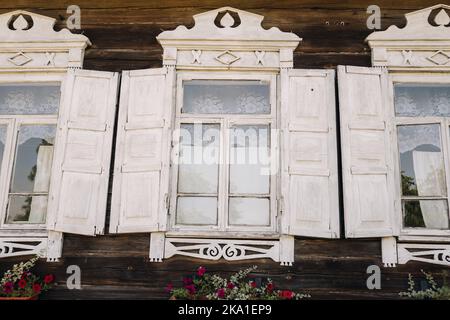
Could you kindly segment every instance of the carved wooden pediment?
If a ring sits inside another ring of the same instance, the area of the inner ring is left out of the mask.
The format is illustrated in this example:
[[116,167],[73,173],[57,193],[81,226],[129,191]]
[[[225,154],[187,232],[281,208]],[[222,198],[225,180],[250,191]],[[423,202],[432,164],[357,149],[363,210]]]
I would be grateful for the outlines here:
[[69,67],[81,67],[84,54],[84,50],[90,43],[89,39],[85,36],[80,34],[74,34],[67,29],[63,29],[59,31],[54,30],[56,19],[21,10],[18,10],[0,15],[0,70],[8,70],[39,71],[51,69],[59,69],[63,70]]
[[415,68],[435,70],[445,70],[450,69],[450,5],[439,4],[431,7],[405,14],[407,22],[406,26],[402,28],[395,26],[390,26],[386,31],[377,31],[368,36],[366,40],[372,50],[372,62],[374,66],[386,66],[392,68]]
[[180,68],[204,68],[208,67],[219,68],[278,68],[288,63],[292,64],[292,53],[302,39],[292,32],[284,32],[275,27],[268,29],[262,27],[263,16],[229,7],[225,7],[199,14],[194,16],[195,25],[189,29],[184,26],[179,26],[174,30],[162,32],[157,38],[164,49],[164,65],[176,65]]

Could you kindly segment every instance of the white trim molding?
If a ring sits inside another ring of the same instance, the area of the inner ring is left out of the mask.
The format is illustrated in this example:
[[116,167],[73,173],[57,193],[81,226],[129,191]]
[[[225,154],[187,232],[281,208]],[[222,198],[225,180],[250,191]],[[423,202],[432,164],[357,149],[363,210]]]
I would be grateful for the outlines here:
[[17,10],[0,15],[0,71],[22,72],[51,71],[64,71],[68,68],[78,68],[82,67],[85,49],[90,43],[89,39],[84,35],[71,33],[68,29],[63,29],[59,31],[54,30],[56,19],[21,10]]
[[0,258],[6,258],[18,256],[31,255],[38,255],[42,257],[45,257],[47,253],[47,237],[35,237],[37,238],[29,237],[0,237]]
[[195,258],[210,260],[218,260],[223,259],[229,261],[233,261],[255,259],[265,259],[269,258],[276,262],[280,261],[280,241],[250,240],[211,239],[172,238],[166,238],[164,248],[164,258],[170,258],[176,255],[180,255]]
[[439,4],[431,7],[405,14],[407,24],[403,29],[396,26],[390,26],[387,30],[374,32],[368,36],[366,40],[372,50],[372,66],[386,66],[391,69],[402,70],[425,69],[429,71],[450,71],[450,18],[447,12],[450,10],[450,5]]
[[398,242],[395,237],[387,237],[382,239],[381,245],[382,249],[382,261],[385,267],[396,267],[397,264],[405,264],[411,261],[414,261],[439,265],[450,266],[450,244],[422,243],[408,243]]
[[450,245],[446,244],[424,244],[402,243],[397,244],[398,256],[398,260],[399,264],[405,264],[410,261],[416,261],[446,266],[450,266]]
[[229,7],[224,7],[198,14],[194,16],[195,25],[190,30],[184,26],[178,26],[175,30],[165,31],[158,35],[157,39],[164,49],[163,60],[163,66],[174,65],[179,69],[205,69],[234,70],[278,70],[282,67],[293,67],[293,52],[302,39],[292,32],[283,32],[275,27],[264,29],[261,24],[264,18],[263,16]]

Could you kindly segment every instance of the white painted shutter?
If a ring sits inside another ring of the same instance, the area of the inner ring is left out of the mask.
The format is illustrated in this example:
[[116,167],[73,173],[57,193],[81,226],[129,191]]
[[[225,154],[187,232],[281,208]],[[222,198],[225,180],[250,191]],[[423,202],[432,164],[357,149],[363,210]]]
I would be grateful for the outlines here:
[[103,234],[104,230],[108,187],[109,172],[111,157],[113,129],[115,116],[118,85],[118,73],[82,70],[69,70],[63,86],[56,142],[55,157],[52,172],[49,205],[48,230],[87,235]]
[[122,79],[115,161],[111,218],[109,233],[149,232],[164,231],[166,227],[168,199],[170,155],[173,82],[173,69],[162,68],[155,69],[128,71],[123,72]]
[[283,198],[282,233],[291,235],[324,238],[339,238],[339,210],[337,164],[336,108],[335,107],[335,72],[331,70],[282,70],[281,78],[282,82],[281,86],[282,112],[281,118],[282,128],[282,194]]
[[387,70],[380,68],[369,68],[345,66],[338,66],[338,74],[341,128],[341,134],[345,224],[346,237],[350,238],[391,236],[397,233],[394,222],[395,209],[394,202],[394,176],[390,133],[392,126],[390,111],[391,105]]

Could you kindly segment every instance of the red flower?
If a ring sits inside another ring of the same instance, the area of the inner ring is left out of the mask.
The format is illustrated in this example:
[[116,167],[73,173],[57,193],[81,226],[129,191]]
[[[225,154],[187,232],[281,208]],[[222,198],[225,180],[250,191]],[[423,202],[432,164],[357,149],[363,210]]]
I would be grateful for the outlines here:
[[24,289],[27,283],[24,279],[22,279],[18,281],[18,287],[22,289]]
[[293,298],[294,297],[294,293],[291,291],[287,290],[283,290],[279,292],[279,295],[281,298],[288,299],[288,300]]
[[44,277],[44,282],[45,284],[49,284],[54,281],[54,276],[51,274],[49,274]]
[[42,289],[41,285],[39,283],[35,283],[34,285],[33,283],[33,291],[36,293],[40,293]]
[[228,290],[229,289],[232,289],[236,286],[231,282],[230,281],[227,285]]
[[267,292],[269,292],[269,293],[273,291],[274,285],[273,287],[273,283],[268,283],[266,287]]
[[255,281],[251,281],[250,284],[250,285],[252,288],[256,288],[257,286],[256,282]]
[[218,298],[219,298],[223,299],[225,296],[225,289],[223,288],[221,288],[217,290],[217,294]]
[[5,294],[9,294],[12,293],[13,289],[13,283],[11,282],[6,282],[3,286],[3,291]]
[[195,285],[191,284],[190,285],[186,285],[185,288],[188,292],[190,295],[194,295],[196,292],[196,290]]
[[168,283],[165,290],[167,291],[165,292],[171,293],[173,289],[173,285],[172,283]]
[[200,266],[197,271],[197,275],[201,277],[206,273],[206,268],[202,266]]
[[188,285],[192,284],[192,278],[186,277],[182,279],[184,280],[183,281],[184,285]]

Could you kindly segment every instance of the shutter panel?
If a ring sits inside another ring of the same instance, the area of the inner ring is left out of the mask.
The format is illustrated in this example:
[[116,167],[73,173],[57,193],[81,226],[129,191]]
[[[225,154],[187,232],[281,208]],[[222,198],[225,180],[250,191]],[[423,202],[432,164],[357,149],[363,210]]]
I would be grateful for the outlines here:
[[284,209],[282,220],[282,233],[292,235],[325,238],[339,238],[339,212],[337,162],[337,150],[335,96],[335,74],[333,70],[282,70],[282,98],[282,126],[283,132],[282,141],[282,190]]
[[110,233],[124,233],[164,231],[167,219],[170,154],[173,83],[173,69],[162,68],[154,69],[129,71],[123,72],[122,80],[114,176]]
[[394,176],[390,133],[392,124],[389,111],[391,107],[388,90],[389,86],[387,70],[379,68],[368,68],[344,66],[339,66],[338,73],[340,108],[342,152],[345,224],[347,238],[370,237],[380,237],[391,236],[397,233],[394,222],[395,207],[394,202]]
[[112,140],[118,84],[118,73],[81,70],[69,70],[62,91],[60,111],[56,141],[55,159],[52,171],[50,196],[48,230],[87,235],[103,234],[105,221],[110,162],[111,158]]

